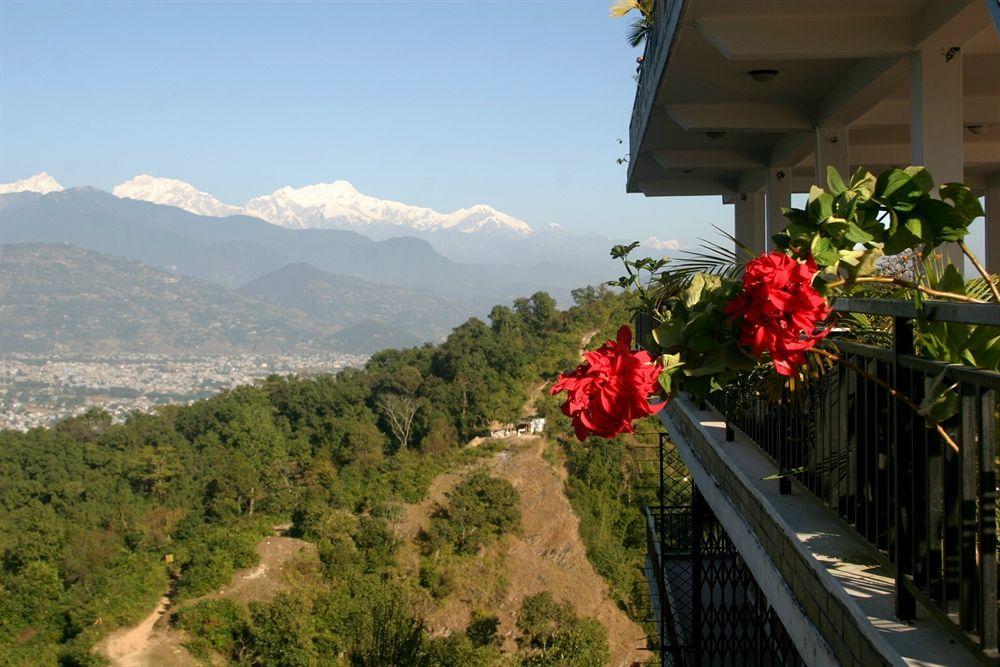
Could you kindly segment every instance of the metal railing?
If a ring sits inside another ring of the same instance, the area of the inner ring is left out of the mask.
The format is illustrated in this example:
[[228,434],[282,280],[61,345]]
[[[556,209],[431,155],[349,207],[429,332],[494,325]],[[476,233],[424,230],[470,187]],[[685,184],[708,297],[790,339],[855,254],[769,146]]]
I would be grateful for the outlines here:
[[[773,393],[757,387],[732,387],[716,402],[731,427],[740,429],[774,460],[782,474],[778,482],[782,493],[790,493],[793,479],[817,497],[874,548],[873,553],[895,575],[896,615],[903,620],[915,619],[917,603],[948,626],[956,638],[984,659],[996,658],[998,638],[997,520],[995,507],[997,491],[998,398],[1000,374],[965,366],[931,361],[914,353],[914,320],[918,315],[912,302],[881,299],[837,299],[833,308],[840,313],[863,313],[892,319],[892,349],[835,338],[826,344],[844,360],[792,392],[785,386]],[[892,394],[901,393],[920,406],[935,385],[951,387],[958,412],[941,424],[958,447],[956,452],[924,418]],[[924,320],[992,326],[1000,325],[1000,306],[928,303],[920,314]]]
[[759,667],[796,667],[803,664],[790,637],[733,544],[693,482],[678,453],[665,434],[660,434],[658,452],[658,486],[657,503],[643,508],[647,550],[647,576],[657,632],[656,643],[661,667],[691,667],[744,664]]

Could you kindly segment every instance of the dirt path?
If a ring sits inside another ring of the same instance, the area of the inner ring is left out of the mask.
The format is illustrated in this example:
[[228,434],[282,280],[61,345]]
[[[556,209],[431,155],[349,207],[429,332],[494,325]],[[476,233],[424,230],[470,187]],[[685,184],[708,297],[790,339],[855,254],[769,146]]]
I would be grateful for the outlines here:
[[[106,657],[114,667],[183,667],[199,664],[183,645],[187,638],[185,634],[170,625],[169,616],[171,609],[169,597],[162,597],[153,612],[136,626],[115,631],[98,644],[96,650]],[[283,572],[286,565],[301,553],[315,553],[315,547],[307,542],[289,537],[273,536],[261,540],[256,547],[260,558],[257,566],[237,572],[229,583],[216,591],[182,604],[180,609],[206,599],[228,598],[245,603],[270,599],[285,586]]]
[[[579,615],[595,618],[607,628],[614,666],[623,667],[647,657],[639,649],[644,643],[645,633],[610,598],[606,584],[587,559],[585,548],[579,536],[579,522],[564,492],[565,469],[553,467],[542,455],[547,442],[538,436],[510,439],[508,448],[483,464],[492,474],[510,481],[519,492],[522,506],[523,530],[520,536],[509,536],[501,543],[487,549],[469,563],[457,591],[426,612],[426,619],[433,634],[441,635],[462,630],[468,623],[472,610],[481,609],[498,616],[506,650],[516,650],[516,618],[524,597],[549,590],[556,599],[570,602]],[[402,533],[413,539],[428,525],[433,508],[444,502],[444,494],[469,472],[465,470],[437,477],[432,484],[429,497],[420,504],[407,507],[402,523]],[[407,561],[403,566],[415,572],[419,566],[419,555],[414,544],[406,545]]]

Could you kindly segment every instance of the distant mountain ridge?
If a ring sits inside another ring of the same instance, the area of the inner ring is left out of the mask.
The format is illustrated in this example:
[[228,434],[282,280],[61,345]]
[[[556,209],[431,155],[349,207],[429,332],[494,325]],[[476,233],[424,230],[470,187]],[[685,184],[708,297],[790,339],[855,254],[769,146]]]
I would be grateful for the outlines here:
[[377,324],[411,344],[427,341],[443,340],[453,327],[464,321],[468,314],[466,309],[430,294],[402,287],[376,284],[355,277],[332,274],[305,263],[295,262],[253,280],[239,288],[236,292],[270,303],[297,309],[317,320],[346,328]]

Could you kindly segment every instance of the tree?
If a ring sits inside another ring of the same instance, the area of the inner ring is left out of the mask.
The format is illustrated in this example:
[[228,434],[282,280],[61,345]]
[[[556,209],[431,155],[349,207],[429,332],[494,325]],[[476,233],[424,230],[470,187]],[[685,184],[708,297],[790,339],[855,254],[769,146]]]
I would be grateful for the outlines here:
[[385,417],[392,433],[399,445],[399,449],[404,451],[408,449],[414,418],[420,406],[416,400],[410,396],[392,393],[388,393],[381,396],[377,401],[377,405],[380,411]]
[[491,477],[487,472],[479,470],[461,482],[447,494],[448,506],[439,510],[435,517],[435,524],[432,530],[452,544],[459,553],[475,553],[491,539],[506,533],[519,530],[521,525],[521,516],[518,492],[508,481]]

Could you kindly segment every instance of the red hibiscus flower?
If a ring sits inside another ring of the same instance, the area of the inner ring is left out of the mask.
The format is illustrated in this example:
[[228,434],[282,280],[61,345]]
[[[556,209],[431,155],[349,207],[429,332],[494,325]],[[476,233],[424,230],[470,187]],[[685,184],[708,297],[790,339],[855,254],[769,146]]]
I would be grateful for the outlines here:
[[748,262],[743,279],[744,293],[727,304],[725,311],[739,322],[739,343],[750,349],[758,359],[767,351],[777,372],[785,376],[793,376],[797,367],[805,363],[805,352],[815,346],[829,331],[820,328],[832,310],[826,300],[811,284],[818,270],[811,256],[802,264],[782,252],[771,251]]
[[585,353],[586,362],[571,372],[562,374],[551,390],[552,396],[566,390],[568,397],[562,407],[563,414],[572,417],[575,434],[581,442],[589,435],[610,438],[621,433],[634,432],[633,420],[658,412],[665,403],[650,405],[648,398],[656,389],[661,368],[653,362],[651,355],[645,351],[631,351],[632,331],[627,325],[619,329],[616,342],[609,340],[597,350]]

